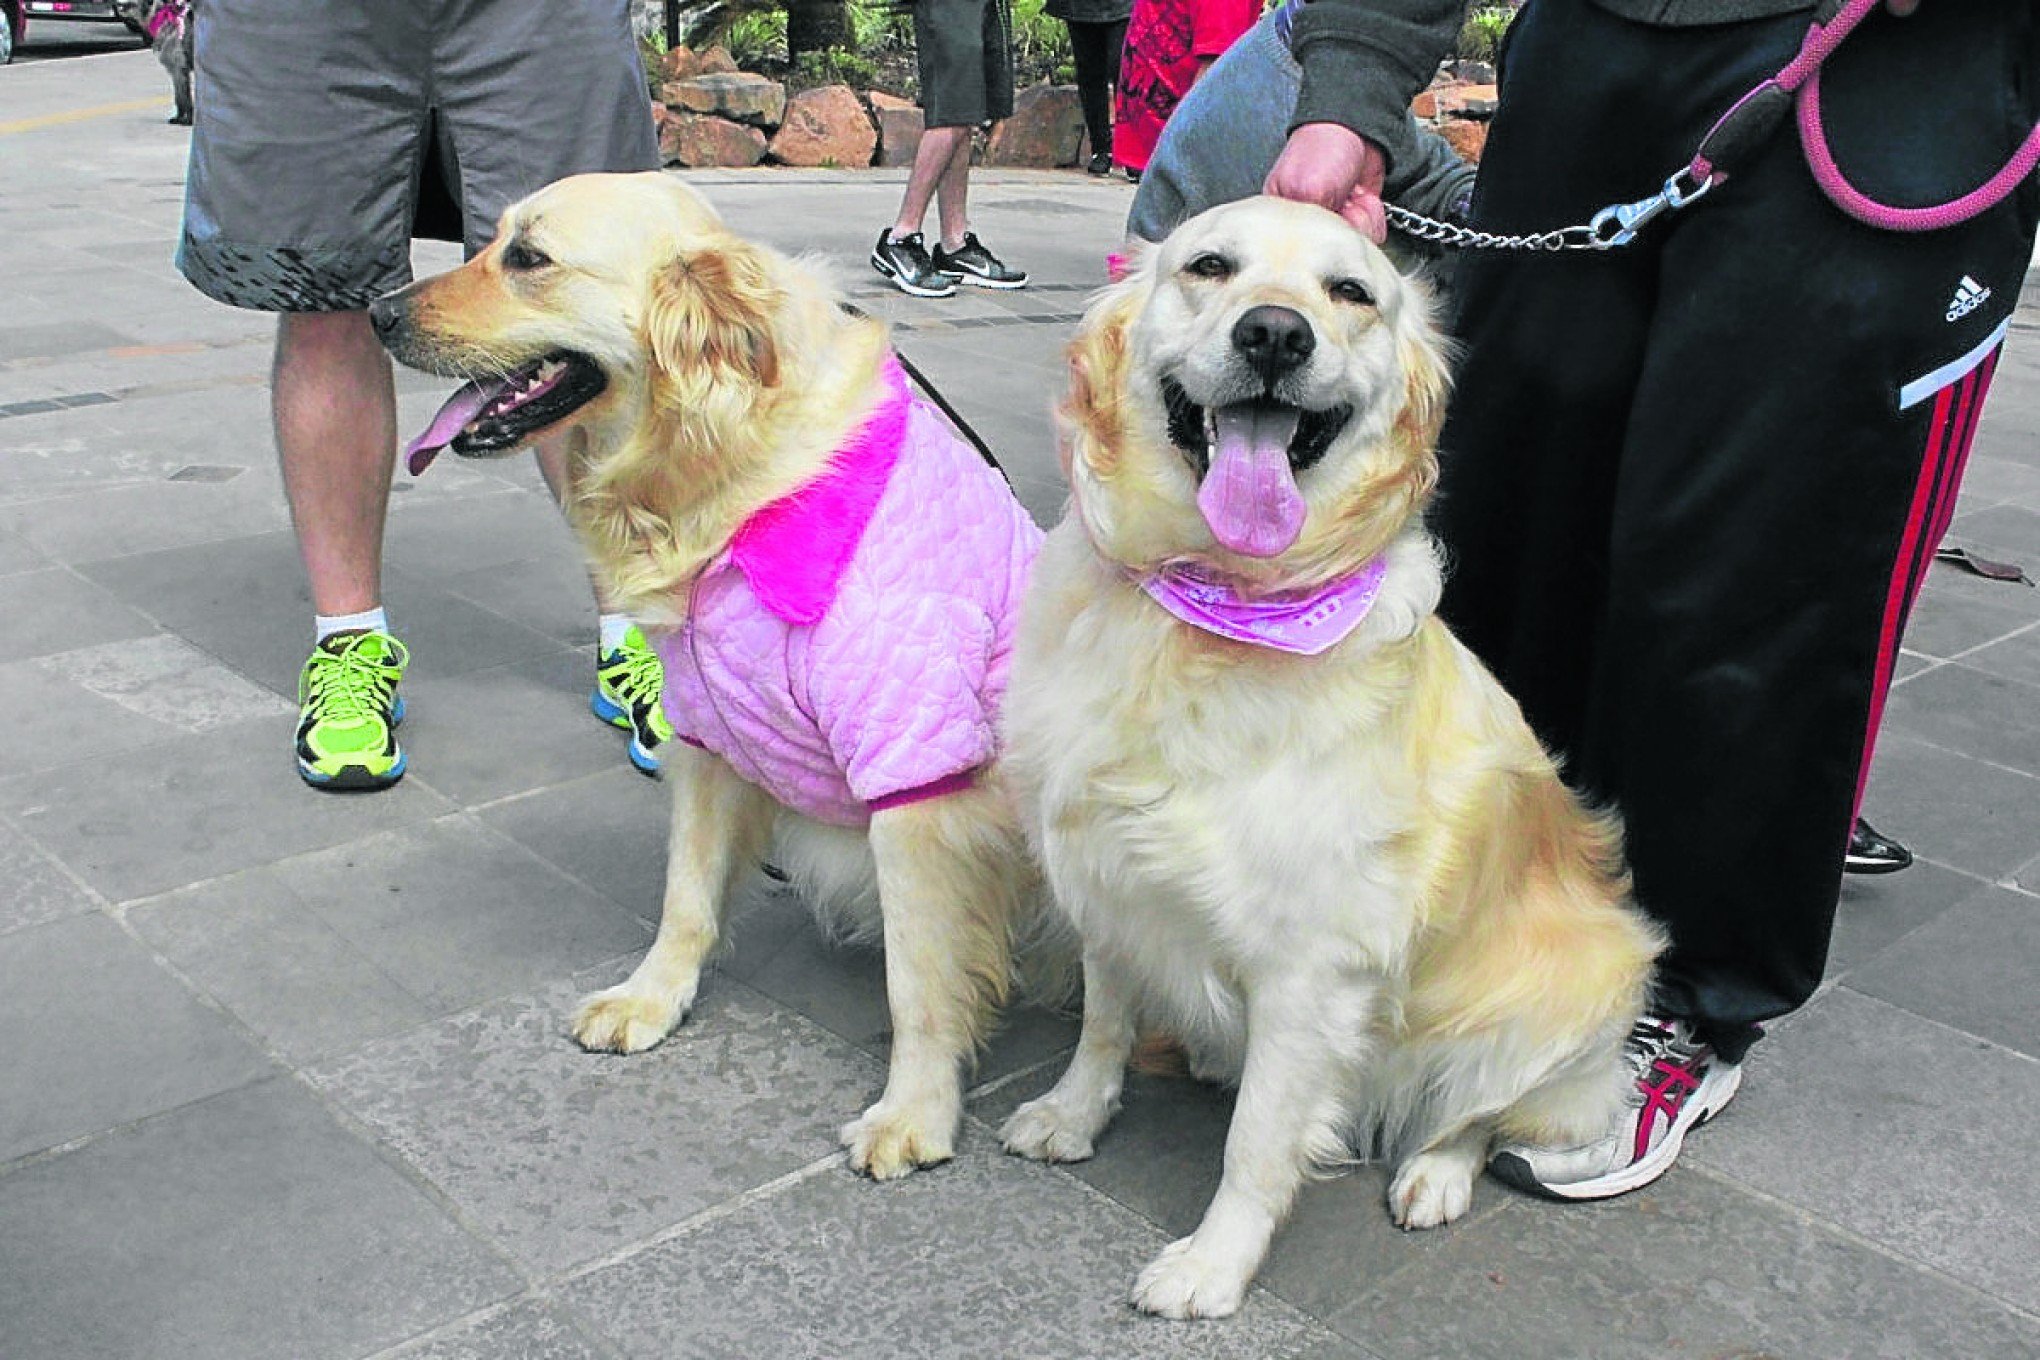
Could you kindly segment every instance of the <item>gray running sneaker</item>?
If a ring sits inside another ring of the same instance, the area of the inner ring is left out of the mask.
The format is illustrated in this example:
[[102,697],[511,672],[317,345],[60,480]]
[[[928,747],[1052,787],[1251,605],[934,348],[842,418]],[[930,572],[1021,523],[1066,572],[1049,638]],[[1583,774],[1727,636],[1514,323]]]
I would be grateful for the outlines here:
[[870,256],[872,266],[902,291],[912,296],[932,298],[952,296],[956,292],[957,278],[955,273],[941,270],[927,252],[919,232],[896,238],[889,229],[881,231]]
[[962,244],[953,254],[938,244],[933,255],[934,266],[947,273],[958,276],[961,282],[992,289],[1011,290],[1025,287],[1030,276],[1025,272],[1009,267],[984,246],[975,233],[966,233]]

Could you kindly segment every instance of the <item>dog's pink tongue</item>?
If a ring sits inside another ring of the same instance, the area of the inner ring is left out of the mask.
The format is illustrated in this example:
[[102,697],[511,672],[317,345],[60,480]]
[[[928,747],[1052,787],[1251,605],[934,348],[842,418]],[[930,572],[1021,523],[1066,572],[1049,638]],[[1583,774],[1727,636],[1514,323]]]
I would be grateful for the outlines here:
[[408,443],[405,450],[408,468],[412,475],[420,475],[442,449],[448,445],[502,387],[500,382],[486,383],[476,381],[465,384],[454,392],[442,406],[426,430]]
[[1259,558],[1275,557],[1293,545],[1302,530],[1308,508],[1289,466],[1288,449],[1298,421],[1296,410],[1245,402],[1216,409],[1210,467],[1199,490],[1198,505],[1214,536],[1228,550]]

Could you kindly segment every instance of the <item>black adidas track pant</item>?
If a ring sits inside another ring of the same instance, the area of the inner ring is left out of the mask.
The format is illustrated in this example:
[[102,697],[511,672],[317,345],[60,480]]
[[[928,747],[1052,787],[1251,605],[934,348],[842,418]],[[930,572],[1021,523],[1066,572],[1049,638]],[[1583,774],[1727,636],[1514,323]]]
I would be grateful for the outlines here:
[[[1821,196],[1789,125],[1701,203],[1652,225],[1633,246],[1597,255],[1470,254],[1460,277],[1464,357],[1433,522],[1452,559],[1444,615],[1516,695],[1577,786],[1622,810],[1639,901],[1674,938],[1659,981],[1661,1009],[1694,1021],[1729,1059],[1814,991],[1823,971],[1845,845],[1905,617],[1954,504],[1961,468],[2032,250],[2040,193],[2033,182],[1978,220],[1938,233],[1899,236],[1855,224]],[[1630,23],[1581,0],[1529,0],[1504,53],[1502,97],[1474,199],[1477,226],[1520,233],[1583,221],[1600,205],[1643,197],[1684,162],[1716,115],[1795,53],[1806,15],[1681,30]],[[1876,13],[1825,68],[1824,101],[1837,158],[1866,193],[1908,205],[1945,200],[1976,186],[2005,160],[2036,117],[2034,7],[2005,0],[1928,0],[1909,20]]]

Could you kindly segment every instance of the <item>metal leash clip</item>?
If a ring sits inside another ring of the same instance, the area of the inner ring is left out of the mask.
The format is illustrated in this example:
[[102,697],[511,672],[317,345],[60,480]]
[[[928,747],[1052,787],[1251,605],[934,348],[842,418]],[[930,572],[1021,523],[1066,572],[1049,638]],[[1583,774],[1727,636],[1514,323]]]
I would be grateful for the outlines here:
[[1594,215],[1588,225],[1591,248],[1602,250],[1617,248],[1631,243],[1644,226],[1665,212],[1684,209],[1706,195],[1717,181],[1711,177],[1703,179],[1695,177],[1692,166],[1682,168],[1666,179],[1659,193],[1634,202],[1606,207]]

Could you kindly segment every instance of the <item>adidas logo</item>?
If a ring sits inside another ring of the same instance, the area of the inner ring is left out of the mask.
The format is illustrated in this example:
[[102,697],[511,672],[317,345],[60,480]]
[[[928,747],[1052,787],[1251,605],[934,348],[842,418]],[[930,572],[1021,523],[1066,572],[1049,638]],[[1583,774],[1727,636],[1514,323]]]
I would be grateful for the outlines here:
[[1952,323],[1970,314],[1986,302],[1992,295],[1992,290],[1965,274],[1958,285],[1945,314],[1946,321]]

